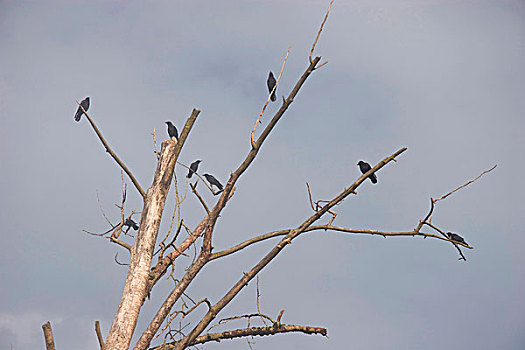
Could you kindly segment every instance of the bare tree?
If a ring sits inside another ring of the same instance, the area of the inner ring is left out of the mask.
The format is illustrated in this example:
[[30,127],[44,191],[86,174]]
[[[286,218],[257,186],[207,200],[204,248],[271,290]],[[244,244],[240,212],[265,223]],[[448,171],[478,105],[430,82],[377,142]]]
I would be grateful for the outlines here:
[[[250,136],[251,149],[237,169],[232,172],[224,188],[215,192],[196,171],[196,181],[190,185],[191,191],[202,205],[205,215],[195,229],[190,229],[182,218],[175,220],[175,211],[179,214],[183,200],[180,196],[174,172],[176,164],[189,169],[187,165],[178,162],[178,157],[200,113],[196,108],[188,118],[177,141],[173,138],[162,142],[159,152],[154,132],[155,153],[158,160],[152,184],[146,192],[125,164],[110,147],[97,127],[93,119],[80,104],[85,116],[107,151],[122,169],[122,196],[119,222],[115,224],[102,212],[110,227],[105,233],[88,233],[104,237],[130,252],[128,272],[120,303],[105,342],[98,321],[94,325],[101,349],[128,349],[136,329],[137,320],[143,305],[161,278],[168,273],[172,278],[174,285],[159,307],[157,312],[132,348],[137,350],[148,349],[155,338],[164,335],[163,343],[154,349],[184,349],[194,345],[226,339],[270,335],[292,332],[327,335],[327,329],[306,325],[284,324],[282,320],[284,309],[274,318],[261,312],[259,304],[258,274],[296,238],[305,233],[320,230],[395,237],[406,236],[430,238],[449,242],[456,248],[462,260],[466,260],[462,248],[473,249],[467,243],[432,223],[432,217],[436,204],[495,168],[487,170],[474,179],[436,199],[431,198],[429,211],[412,230],[395,232],[334,226],[337,205],[350,195],[357,195],[357,188],[366,180],[405,152],[408,148],[402,148],[387,156],[334,197],[328,200],[314,200],[308,183],[307,192],[312,214],[296,227],[276,231],[255,236],[221,251],[213,252],[212,242],[218,218],[234,194],[237,182],[258,156],[266,139],[286,112],[309,77],[328,62],[321,63],[321,56],[313,57],[315,47],[330,12],[332,1],[325,15],[309,54],[308,65],[287,97],[283,97],[280,107],[268,124],[256,138],[257,127],[270,100],[280,81],[290,50],[286,54],[275,86],[269,94]],[[224,294],[218,301],[212,302],[206,298],[195,302],[184,293],[204,266],[226,256],[242,251],[252,245],[278,237],[279,239],[270,250],[236,282]],[[248,322],[247,327],[211,333],[209,327],[219,314],[255,277],[257,281],[257,313],[239,315],[220,320],[218,324],[225,324],[230,321],[242,319]],[[131,245],[121,238],[122,232],[127,237],[132,224],[133,211],[127,215],[125,207],[127,188],[124,178],[124,171],[144,200],[136,237]],[[167,196],[172,184],[176,194],[175,208],[167,234],[159,241],[158,236]],[[175,276],[172,268],[175,261],[189,256],[189,249],[197,246],[201,249],[181,276]],[[207,312],[187,331],[175,324],[199,307],[207,307]],[[216,196],[220,196],[216,204],[210,208],[197,189],[200,182]],[[47,349],[54,348],[51,327],[48,322],[44,327]],[[328,224],[319,224],[319,220],[325,216],[329,218]],[[251,326],[251,319],[259,320],[260,326]],[[181,238],[180,232],[187,232],[186,238]],[[188,306],[185,300],[191,300],[192,306]]]

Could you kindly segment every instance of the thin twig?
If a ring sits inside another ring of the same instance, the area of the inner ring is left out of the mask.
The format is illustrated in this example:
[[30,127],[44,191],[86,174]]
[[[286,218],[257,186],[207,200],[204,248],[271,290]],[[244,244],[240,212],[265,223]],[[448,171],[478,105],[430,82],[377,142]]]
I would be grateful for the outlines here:
[[104,218],[105,218],[109,225],[112,225],[110,221],[106,215],[103,209],[99,196],[98,190],[96,191],[97,197],[97,201],[99,205],[100,210]]
[[203,198],[201,197],[196,188],[196,185],[194,185],[190,183],[190,188],[191,186],[192,191],[196,196],[204,208],[208,216],[210,213],[210,211]]
[[144,191],[137,180],[126,166],[122,161],[110,147],[95,124],[93,120],[89,115],[81,104],[77,100],[76,102],[83,111],[86,117],[97,135],[104,146],[106,150],[123,170],[124,170],[131,180],[142,197],[145,198],[146,195]]
[[[256,299],[257,311],[260,315],[261,314],[260,307],[260,299],[259,282],[259,274],[257,274],[256,283]],[[268,326],[264,318],[261,317],[262,320],[266,327],[267,326]]]
[[223,325],[231,321],[245,318],[249,320],[252,318],[256,317],[262,319],[260,320],[267,319],[271,324],[275,323],[275,322],[270,316],[263,314],[259,312],[260,313],[256,313],[248,314],[234,316],[221,319],[214,327],[210,327],[210,329],[215,327],[218,326]]
[[484,171],[475,178],[462,185],[448,193],[439,198],[435,199],[434,202],[435,203],[446,198],[452,194],[456,192],[474,182],[484,175],[485,174],[492,171],[493,170],[497,167],[497,164],[491,168],[487,170]]
[[156,135],[156,131],[154,127],[152,132],[154,147],[154,152],[156,156],[157,160],[158,159],[160,158],[160,154],[157,147]]
[[[306,182],[308,192],[309,200],[312,210],[316,212],[322,207],[320,203],[329,203],[329,201],[323,200],[318,200],[315,202],[315,206],[314,208],[314,204],[312,201],[312,197],[310,187],[308,182]],[[328,210],[328,213],[332,215],[332,217],[329,221],[328,225],[331,225],[337,216],[337,215],[338,214],[331,210]]]
[[100,328],[100,323],[97,319],[97,321],[95,321],[95,330],[99,344],[101,350],[103,350],[104,346],[104,342],[102,334]]
[[[335,0],[331,0],[331,1],[328,8],[324,18],[317,34],[313,44],[309,55],[309,60],[311,64],[312,62],[312,56],[317,42],[323,29],[325,23],[327,19],[330,12],[331,7],[334,1]],[[319,68],[327,63],[327,61],[326,61],[316,68]]]

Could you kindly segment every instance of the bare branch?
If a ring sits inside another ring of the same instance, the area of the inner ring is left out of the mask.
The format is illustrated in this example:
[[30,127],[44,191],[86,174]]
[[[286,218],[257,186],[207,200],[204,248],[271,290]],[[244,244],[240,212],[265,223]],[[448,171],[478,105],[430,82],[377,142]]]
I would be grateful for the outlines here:
[[46,350],[55,350],[55,346],[54,341],[52,330],[50,322],[49,321],[42,325],[46,346]]
[[257,312],[259,313],[246,314],[229,317],[221,319],[217,324],[211,327],[210,326],[210,330],[216,327],[218,327],[235,320],[243,319],[247,319],[249,324],[251,320],[251,318],[259,318],[266,324],[264,321],[265,319],[269,321],[270,323],[274,324],[275,322],[270,316]]
[[156,132],[155,128],[153,128],[152,137],[153,135],[154,152],[156,156],[157,160],[158,159],[160,158],[160,154],[158,150],[156,136]]
[[113,243],[115,243],[125,248],[130,252],[131,252],[132,246],[127,243],[124,242],[112,236],[108,239]]
[[475,178],[462,185],[448,193],[439,198],[434,200],[434,203],[444,199],[448,197],[450,195],[474,182],[484,175],[485,174],[492,171],[493,170],[497,167],[497,164],[491,168],[482,172],[482,173]]
[[144,191],[137,180],[130,171],[125,165],[122,161],[110,147],[95,124],[93,120],[77,100],[76,102],[83,111],[86,117],[97,135],[104,146],[106,150],[123,170],[124,170],[135,186],[136,188],[144,199],[146,195]]
[[[166,299],[152,321],[133,349],[140,350],[145,349],[149,344],[165,318],[174,304],[180,297],[191,281],[200,270],[207,262],[207,257],[211,249],[211,236],[215,223],[218,218],[220,213],[235,191],[235,184],[237,180],[246,170],[256,157],[263,143],[290,105],[302,86],[313,71],[321,57],[316,57],[299,79],[287,98],[283,100],[283,104],[263,131],[255,143],[255,147],[250,151],[243,162],[236,171],[232,173],[216,205],[210,212],[201,222],[193,232],[193,236],[190,237],[178,247],[181,252],[185,251],[194,241],[199,236],[204,233],[208,233],[204,241],[206,245],[201,252],[201,256],[197,260],[188,270],[179,284]],[[149,291],[175,258],[179,256],[179,252],[174,252],[162,260],[151,270],[150,275],[154,277],[149,284]]]
[[[326,328],[294,325],[281,325],[277,327],[255,327],[233,330],[217,333],[209,333],[196,338],[189,346],[206,343],[212,341],[218,341],[230,339],[253,336],[262,336],[279,334],[283,333],[298,332],[306,334],[319,334],[326,337],[327,336],[327,332]],[[152,350],[166,350],[178,348],[178,343],[160,345],[159,347],[152,348]]]
[[460,256],[459,260],[463,260],[466,261],[466,258],[459,247],[458,248],[458,244],[470,249],[474,249],[464,242],[458,242],[453,240],[449,237],[447,236],[445,232],[435,226],[429,222],[424,221],[426,222],[423,223],[432,228],[438,232],[443,236],[444,236],[446,240],[452,243],[458,251],[460,255]]
[[[312,56],[317,42],[323,29],[325,23],[327,19],[330,12],[331,7],[334,1],[335,0],[331,0],[331,1],[328,8],[324,18],[317,34],[313,44],[309,55],[309,60],[311,64],[312,62]],[[327,63],[326,61],[316,68],[319,68]]]
[[[257,311],[261,316],[262,314],[260,310],[260,300],[259,281],[259,274],[257,274],[256,281],[256,301]],[[264,318],[262,316],[261,318],[262,320],[266,327],[267,326],[268,326]]]
[[[311,226],[304,230],[304,233],[321,230],[329,230],[348,233],[360,234],[379,235],[384,237],[393,236],[413,236],[418,235],[420,236],[434,238],[446,241],[451,241],[448,238],[428,233],[420,232],[416,230],[410,231],[383,231],[367,229],[353,229],[329,225],[319,225]],[[272,238],[282,236],[286,236],[293,229],[285,229],[271,232],[254,237],[238,244],[230,248],[214,253],[210,255],[210,261],[232,254],[241,250],[250,245]],[[455,242],[469,249],[474,249],[470,246],[460,242]]]
[[106,215],[103,209],[103,207],[100,200],[99,196],[98,191],[96,192],[97,196],[97,201],[99,205],[100,210],[103,216],[106,220],[109,225],[112,226],[112,224]]
[[97,321],[95,321],[95,330],[99,344],[101,350],[103,350],[104,346],[104,342],[102,334],[100,328],[100,323],[97,319]]
[[[402,148],[390,156],[382,160],[374,167],[364,174],[348,188],[346,189],[309,218],[303,222],[300,226],[292,230],[265,256],[249,271],[243,274],[243,276],[210,310],[184,339],[176,345],[176,349],[181,350],[192,344],[196,337],[204,331],[204,330],[216,316],[249,282],[259,272],[283,250],[290,243],[330,209],[349,195],[354,192],[359,185],[366,180],[372,172],[376,172],[406,150],[406,148]],[[226,195],[227,189],[230,184],[230,180],[225,190]]]
[[191,186],[192,191],[196,196],[202,205],[205,210],[207,215],[211,214],[210,213],[210,211],[203,198],[201,197],[196,188],[196,185],[194,185],[190,183],[190,188]]
[[[306,182],[308,193],[310,205],[313,211],[317,212],[322,206],[321,207],[321,203],[327,203],[330,201],[322,200],[318,200],[315,202],[315,206],[314,208],[314,204],[312,201],[312,197],[309,184],[310,183]],[[331,210],[327,211],[332,215],[332,217],[329,221],[328,225],[331,225],[337,216],[337,215],[338,214]]]

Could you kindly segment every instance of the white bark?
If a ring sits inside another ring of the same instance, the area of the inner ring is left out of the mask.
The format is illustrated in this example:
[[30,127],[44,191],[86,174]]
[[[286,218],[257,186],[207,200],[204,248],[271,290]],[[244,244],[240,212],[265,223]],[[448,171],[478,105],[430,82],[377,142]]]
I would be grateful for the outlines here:
[[167,140],[162,143],[162,148],[152,186],[147,191],[136,241],[132,248],[129,268],[120,304],[105,343],[104,350],[119,350],[128,349],[137,321],[142,304],[145,297],[146,284],[149,274],[154,249],[166,199],[173,176],[175,161],[175,148],[178,142],[174,140]]

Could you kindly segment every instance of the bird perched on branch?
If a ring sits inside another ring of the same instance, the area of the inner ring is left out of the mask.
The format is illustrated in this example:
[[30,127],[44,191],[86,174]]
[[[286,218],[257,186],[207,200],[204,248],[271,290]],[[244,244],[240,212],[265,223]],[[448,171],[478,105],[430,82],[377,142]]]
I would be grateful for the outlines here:
[[213,188],[213,184],[214,185],[220,190],[224,189],[223,188],[223,186],[213,175],[207,174],[202,175],[204,176]]
[[170,138],[174,138],[173,137],[178,141],[178,132],[176,128],[170,121],[169,121],[164,122],[168,125],[168,136],[169,134]]
[[139,227],[137,223],[132,219],[131,218],[127,218],[125,221],[123,226],[126,226],[131,227],[136,231],[137,231]]
[[81,101],[80,105],[78,108],[74,117],[74,120],[78,122],[80,121],[81,117],[84,113],[84,112],[80,106],[82,106],[86,112],[89,108],[90,102],[90,97],[86,97],[85,99]]
[[[274,88],[276,84],[276,80],[272,72],[270,71],[267,81],[267,84],[268,88],[270,94]],[[273,91],[272,95],[271,96],[271,101],[276,101],[276,91]]]
[[199,164],[202,160],[195,160],[190,166],[190,168],[186,177],[188,178],[188,179],[192,177],[193,173],[196,173],[198,168]]
[[[370,170],[372,168],[370,164],[361,160],[362,161],[359,161],[357,165],[359,166],[361,172],[364,174]],[[377,178],[375,174],[373,172],[368,178],[370,179],[372,183],[376,184],[377,182]]]
[[447,232],[446,235],[453,241],[463,243],[467,245],[469,244],[464,240],[464,238],[455,233],[451,232]]

